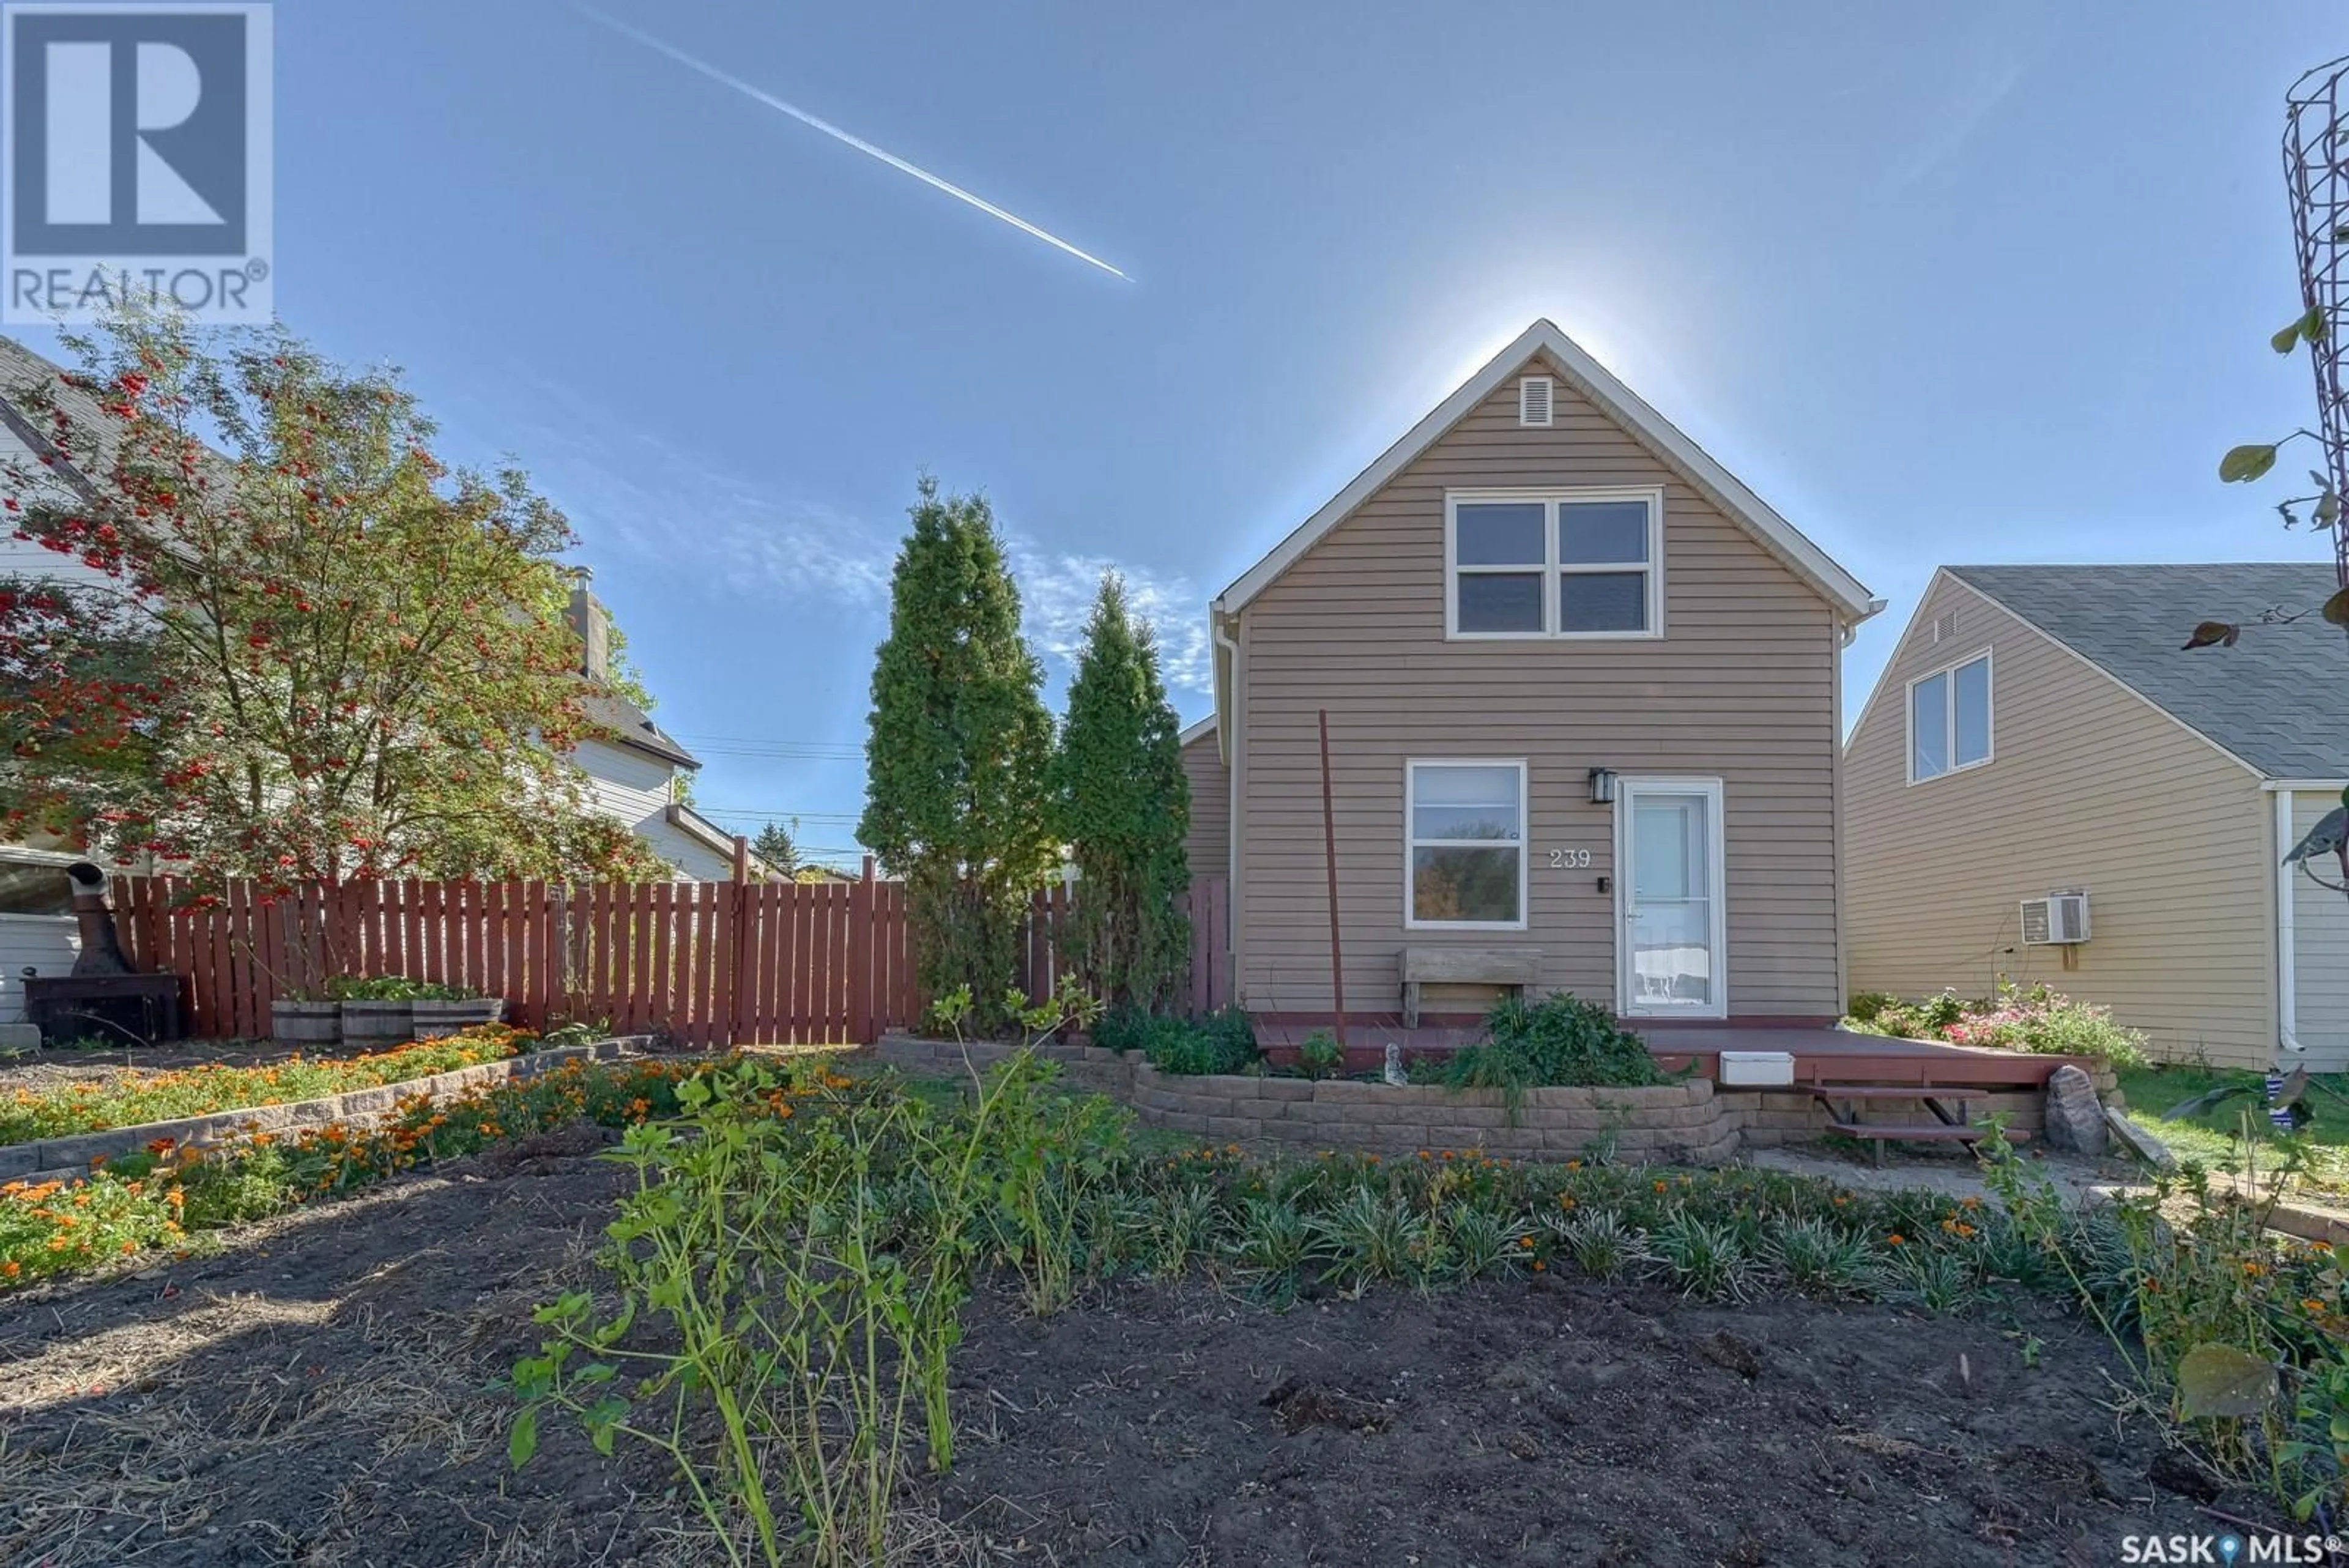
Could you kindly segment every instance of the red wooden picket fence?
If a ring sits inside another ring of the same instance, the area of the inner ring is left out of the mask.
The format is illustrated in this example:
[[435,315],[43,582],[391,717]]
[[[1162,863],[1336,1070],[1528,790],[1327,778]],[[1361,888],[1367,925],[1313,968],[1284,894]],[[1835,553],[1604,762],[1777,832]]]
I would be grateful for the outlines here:
[[[864,1043],[919,1020],[924,1007],[915,979],[902,884],[873,877],[854,882],[565,884],[399,880],[304,885],[270,898],[244,879],[217,890],[172,877],[117,877],[113,896],[121,940],[134,968],[178,972],[187,981],[182,1012],[198,1037],[252,1038],[270,1033],[272,1002],[315,992],[330,977],[397,975],[506,998],[508,1020],[533,1030],[568,1020],[607,1023],[621,1033],[666,1030],[683,1044]],[[1222,1007],[1231,996],[1225,879],[1213,877],[1192,889],[1194,961],[1180,996],[1195,1012]],[[1020,980],[1035,1000],[1050,992],[1061,971],[1052,935],[1069,910],[1070,888],[1061,885],[1037,894]]]

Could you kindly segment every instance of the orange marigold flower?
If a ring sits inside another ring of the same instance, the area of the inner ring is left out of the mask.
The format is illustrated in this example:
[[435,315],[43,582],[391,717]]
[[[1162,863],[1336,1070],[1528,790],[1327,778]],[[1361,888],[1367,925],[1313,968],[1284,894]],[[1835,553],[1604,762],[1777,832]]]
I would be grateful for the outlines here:
[[2326,1310],[2326,1303],[2321,1300],[2313,1297],[2304,1299],[2300,1303],[2303,1309],[2313,1314],[2322,1313]]
[[1889,1234],[1887,1239],[1889,1244],[1898,1246],[1905,1243],[1906,1238],[1900,1233],[1896,1231]]

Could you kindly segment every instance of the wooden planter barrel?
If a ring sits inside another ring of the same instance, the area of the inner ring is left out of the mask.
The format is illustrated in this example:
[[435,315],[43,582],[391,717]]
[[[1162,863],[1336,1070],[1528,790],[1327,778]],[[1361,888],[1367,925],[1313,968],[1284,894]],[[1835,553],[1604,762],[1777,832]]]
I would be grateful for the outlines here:
[[332,1044],[341,1040],[341,1004],[335,1002],[276,1000],[271,1005],[273,1039],[281,1043],[297,1044]]
[[345,1043],[379,1046],[403,1044],[414,1038],[411,1001],[345,1001],[340,1004],[342,1038]]
[[413,1037],[419,1040],[445,1037],[470,1027],[496,1023],[502,1019],[505,1004],[503,998],[485,997],[459,1000],[418,1000],[411,1004]]

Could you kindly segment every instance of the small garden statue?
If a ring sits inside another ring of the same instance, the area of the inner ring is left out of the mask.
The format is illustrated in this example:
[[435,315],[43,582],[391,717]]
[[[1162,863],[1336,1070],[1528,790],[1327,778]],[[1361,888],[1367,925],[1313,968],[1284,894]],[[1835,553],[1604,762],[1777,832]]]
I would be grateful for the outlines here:
[[1389,1042],[1385,1048],[1383,1080],[1389,1086],[1407,1086],[1409,1080],[1402,1062],[1402,1048],[1399,1043]]

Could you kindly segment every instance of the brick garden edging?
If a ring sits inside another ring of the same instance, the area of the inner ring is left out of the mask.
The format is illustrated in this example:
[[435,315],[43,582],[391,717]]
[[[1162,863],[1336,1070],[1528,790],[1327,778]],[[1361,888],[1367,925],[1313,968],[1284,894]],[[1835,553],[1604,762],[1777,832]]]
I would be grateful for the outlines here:
[[[1511,1158],[1564,1160],[1606,1148],[1619,1160],[1711,1165],[1725,1163],[1743,1147],[1764,1147],[1825,1137],[1826,1114],[1806,1092],[1718,1088],[1710,1079],[1693,1078],[1657,1087],[1527,1089],[1513,1119],[1498,1091],[1455,1091],[1433,1085],[1394,1086],[1350,1080],[1163,1075],[1140,1057],[1090,1045],[1046,1044],[1039,1053],[1061,1064],[1065,1082],[1129,1103],[1145,1124],[1213,1139],[1409,1153],[1423,1148],[1477,1149]],[[968,1063],[982,1069],[1010,1055],[1014,1046],[990,1042],[965,1044],[885,1033],[874,1048],[883,1063],[922,1076],[961,1074]],[[1968,1103],[1976,1116],[2004,1113],[2011,1127],[2037,1134],[2044,1127],[2044,1093],[2030,1088]]]
[[524,1080],[574,1061],[609,1060],[648,1042],[649,1036],[624,1036],[528,1054],[393,1084],[376,1085],[296,1102],[237,1109],[0,1147],[0,1180],[78,1176],[87,1172],[92,1159],[134,1152],[159,1139],[170,1138],[179,1145],[202,1145],[257,1130],[274,1135],[341,1122],[362,1125],[389,1115],[398,1100],[419,1093],[437,1096],[512,1080]]

